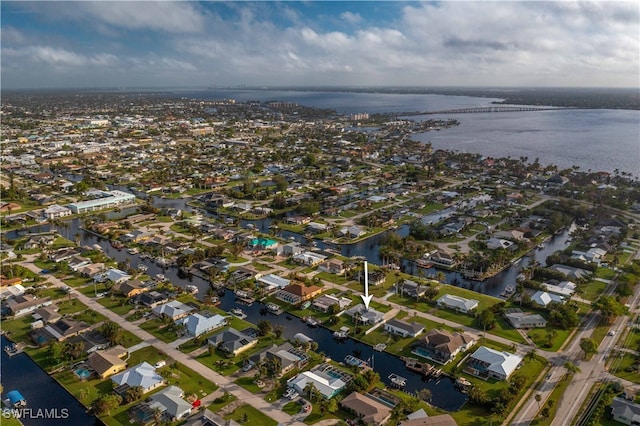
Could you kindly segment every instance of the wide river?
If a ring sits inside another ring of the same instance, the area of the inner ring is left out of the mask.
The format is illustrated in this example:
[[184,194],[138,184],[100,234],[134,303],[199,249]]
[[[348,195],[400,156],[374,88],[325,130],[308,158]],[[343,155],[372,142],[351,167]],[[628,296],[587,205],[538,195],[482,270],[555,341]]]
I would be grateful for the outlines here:
[[[483,155],[518,158],[527,156],[530,163],[537,157],[542,165],[555,164],[561,169],[577,166],[583,171],[624,171],[640,178],[640,111],[633,110],[583,109],[565,110],[552,111],[460,114],[451,114],[444,116],[425,115],[413,117],[417,120],[432,118],[456,118],[461,125],[441,131],[414,135],[414,139],[432,143],[434,148],[455,150]],[[175,92],[176,96],[213,100],[232,99],[239,101],[288,101],[311,107],[333,109],[340,113],[401,113],[421,111],[436,111],[487,106],[502,99],[428,94],[401,94],[258,90],[210,90],[204,91]]]

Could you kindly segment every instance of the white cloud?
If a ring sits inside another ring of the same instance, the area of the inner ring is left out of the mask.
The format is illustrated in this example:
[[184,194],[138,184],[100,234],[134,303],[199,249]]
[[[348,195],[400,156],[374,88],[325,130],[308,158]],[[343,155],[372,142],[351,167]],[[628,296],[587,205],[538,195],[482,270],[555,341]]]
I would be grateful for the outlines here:
[[347,23],[353,25],[361,23],[363,20],[362,16],[360,14],[347,11],[340,14],[340,18],[346,22]]

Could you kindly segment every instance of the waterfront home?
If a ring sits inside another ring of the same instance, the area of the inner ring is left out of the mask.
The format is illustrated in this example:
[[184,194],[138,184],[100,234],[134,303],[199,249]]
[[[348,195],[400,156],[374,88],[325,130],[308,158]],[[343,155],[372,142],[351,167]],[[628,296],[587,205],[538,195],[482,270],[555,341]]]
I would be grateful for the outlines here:
[[414,281],[406,279],[404,279],[397,284],[396,285],[396,291],[402,295],[400,296],[406,296],[411,297],[417,299],[423,295],[424,295],[427,289],[427,286],[420,285],[420,284]]
[[565,275],[567,279],[572,280],[583,281],[588,279],[593,274],[586,270],[561,264],[554,264],[548,268],[557,271]]
[[54,252],[49,255],[49,259],[57,263],[70,260],[71,258],[80,254],[80,250],[73,248],[63,248]]
[[112,293],[119,294],[127,298],[131,298],[145,292],[149,291],[150,288],[148,283],[143,282],[139,280],[127,280],[127,281],[114,284],[111,290]]
[[292,388],[301,395],[305,395],[305,389],[310,382],[316,387],[315,388],[324,399],[330,399],[341,392],[346,387],[346,383],[340,378],[325,372],[317,368],[313,370],[303,372],[292,378],[287,381],[287,385]]
[[414,322],[411,323],[393,318],[384,323],[384,330],[390,333],[402,336],[403,337],[415,337],[424,331],[424,325]]
[[124,204],[134,203],[136,199],[135,195],[118,190],[108,191],[93,190],[88,192],[87,195],[96,198],[93,199],[71,203],[67,205],[74,214],[83,213],[114,207]]
[[53,220],[72,215],[71,209],[66,207],[54,204],[45,209],[43,212],[44,217],[49,220]]
[[192,336],[197,337],[208,332],[224,326],[227,324],[227,318],[223,316],[205,311],[199,313],[195,313],[179,320],[175,322],[184,327],[187,333]]
[[331,273],[336,275],[340,275],[344,274],[345,270],[345,262],[340,259],[328,259],[320,264],[318,267],[318,271]]
[[455,310],[455,311],[467,314],[474,310],[478,307],[478,301],[474,299],[467,299],[459,296],[453,295],[445,294],[438,299],[437,299],[436,303],[439,307],[443,307]]
[[292,256],[291,260],[296,263],[303,265],[310,266],[315,266],[325,261],[328,257],[321,254],[309,251],[305,251],[303,252]]
[[175,300],[155,307],[151,310],[156,316],[161,317],[166,317],[174,321],[175,321],[187,316],[189,313],[195,310],[195,308]]
[[258,343],[257,339],[233,328],[231,328],[219,332],[209,337],[207,341],[209,345],[217,348],[228,355],[235,357],[240,353],[252,347]]
[[284,244],[278,254],[284,256],[294,256],[305,251],[305,249],[297,242],[289,242],[291,243]]
[[481,345],[465,362],[464,372],[474,375],[483,379],[494,378],[498,380],[507,380],[515,370],[519,367],[523,360],[523,357],[505,351],[501,352]]
[[473,335],[466,333],[451,332],[444,330],[432,329],[412,345],[412,353],[420,356],[424,358],[430,359],[441,364],[445,364],[453,360],[458,353],[465,351],[471,347],[476,343],[476,339]]
[[380,312],[376,310],[371,307],[365,308],[364,304],[359,304],[345,311],[344,314],[352,318],[353,321],[363,325],[371,325],[376,324],[380,322],[384,319],[384,313]]
[[446,251],[442,250],[438,250],[429,256],[429,260],[437,266],[441,266],[447,268],[451,268],[456,265],[457,262],[452,254]]
[[[312,304],[312,308],[321,312],[326,313],[330,312],[331,309],[336,309],[339,311],[341,311],[347,307],[352,303],[351,299],[345,297],[339,298],[333,295],[325,295],[320,296],[313,300]],[[333,308],[334,305],[337,308]]]
[[92,263],[79,268],[77,272],[81,275],[87,277],[91,277],[100,274],[105,268],[105,267],[104,263]]
[[[281,345],[274,345],[250,357],[249,361],[255,365],[259,365],[263,363],[267,363],[267,365],[278,369],[278,371],[271,372],[277,376],[281,376],[294,368],[303,367],[308,361],[309,357],[302,351],[293,347],[288,341],[283,344]],[[270,360],[278,360],[275,362]]]
[[104,379],[120,372],[126,369],[126,362],[122,359],[127,356],[128,352],[124,347],[118,345],[105,350],[100,350],[90,353],[87,362],[89,365],[101,379]]
[[526,313],[521,311],[520,309],[514,308],[515,309],[510,309],[505,313],[505,317],[511,324],[514,328],[519,329],[542,328],[546,327],[547,322],[542,316],[538,314]]
[[[112,268],[108,270],[103,274],[103,280],[110,281],[114,284],[122,283],[132,278],[132,276],[121,270]],[[103,282],[105,281],[98,281]]]
[[290,285],[291,280],[284,278],[274,274],[267,274],[258,278],[257,282],[263,285],[267,291],[271,291],[277,289],[282,289]]
[[496,232],[493,234],[493,238],[499,239],[503,239],[516,242],[521,241],[524,239],[524,233],[520,231],[513,229],[515,230],[504,231],[500,231]]
[[339,236],[353,238],[353,239],[358,238],[359,238],[367,233],[366,231],[359,226],[355,225],[350,226],[341,228],[338,232]]
[[168,297],[165,293],[161,293],[157,291],[152,291],[148,292],[145,292],[137,296],[134,300],[136,304],[142,304],[142,305],[150,308],[154,308],[168,301]]
[[542,284],[542,288],[548,292],[561,296],[568,299],[575,293],[576,289],[576,284],[570,281],[563,281],[555,285],[544,283]]
[[486,243],[488,249],[496,250],[497,249],[508,249],[511,247],[515,246],[515,243],[511,241],[504,239],[493,237],[491,237]]
[[52,304],[50,297],[36,298],[35,296],[28,294],[21,295],[8,298],[4,303],[10,314],[16,317],[22,316],[34,311],[39,308],[50,305]]
[[71,337],[76,336],[92,328],[89,324],[69,318],[63,318],[53,323],[47,324],[44,329],[52,338],[58,341],[63,341]]
[[313,298],[321,293],[323,289],[320,287],[314,285],[308,286],[298,283],[294,283],[276,292],[275,297],[280,300],[295,305],[302,303]]
[[49,247],[52,246],[56,239],[56,234],[45,234],[43,235],[36,235],[32,236],[24,243],[22,247],[26,250],[33,249],[37,249],[45,247]]
[[111,377],[111,379],[115,386],[114,391],[119,394],[123,395],[127,389],[136,386],[141,386],[144,394],[163,385],[165,380],[160,375],[156,373],[155,368],[145,361],[143,362]]
[[389,420],[391,416],[391,408],[372,398],[367,395],[358,393],[354,391],[346,397],[340,401],[340,406],[348,412],[356,415],[364,424],[378,426],[386,424]]
[[0,299],[3,300],[13,297],[24,295],[26,291],[25,287],[20,284],[17,284],[6,287],[2,287],[0,291]]
[[635,425],[640,424],[640,405],[632,401],[619,397],[614,397],[610,405],[611,409],[611,414],[614,420],[626,425]]

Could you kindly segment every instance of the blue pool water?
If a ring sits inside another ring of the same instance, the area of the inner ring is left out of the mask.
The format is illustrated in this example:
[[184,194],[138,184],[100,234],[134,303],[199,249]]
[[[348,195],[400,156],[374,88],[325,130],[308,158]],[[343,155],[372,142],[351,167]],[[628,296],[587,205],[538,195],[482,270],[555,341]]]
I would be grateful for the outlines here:
[[82,379],[85,379],[91,376],[91,372],[84,368],[79,368],[74,371],[76,375]]

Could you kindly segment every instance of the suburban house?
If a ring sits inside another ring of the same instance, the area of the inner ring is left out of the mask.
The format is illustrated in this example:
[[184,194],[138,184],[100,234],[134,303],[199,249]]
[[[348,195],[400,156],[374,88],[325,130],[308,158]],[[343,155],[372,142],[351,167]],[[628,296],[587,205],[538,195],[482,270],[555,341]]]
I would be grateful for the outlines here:
[[258,343],[257,339],[233,328],[228,329],[215,334],[209,337],[207,341],[210,346],[214,346],[223,352],[231,356],[236,356],[240,353],[252,347]]
[[400,320],[394,318],[387,321],[384,325],[384,330],[390,333],[399,335],[403,337],[415,337],[424,331],[424,325],[414,322],[411,323]]
[[59,341],[63,341],[69,338],[77,335],[90,329],[91,327],[89,324],[69,318],[62,318],[54,323],[47,324],[43,329],[56,340]]
[[205,311],[190,315],[177,321],[177,323],[183,326],[189,335],[196,337],[208,332],[224,326],[227,324],[227,318],[223,316]]
[[437,265],[442,267],[449,268],[453,267],[456,263],[456,261],[452,254],[443,250],[439,250],[429,256],[429,260],[433,263]]
[[111,377],[115,387],[114,388],[115,392],[119,394],[124,394],[128,388],[136,386],[141,386],[144,394],[164,384],[164,380],[160,375],[156,373],[155,368],[145,361]]
[[132,278],[132,276],[121,270],[112,268],[106,271],[103,276],[103,280],[111,281],[113,284],[117,284],[122,283]]
[[207,409],[201,411],[188,419],[182,426],[240,426],[240,424],[233,420],[226,420],[219,415],[214,413]]
[[569,266],[560,264],[554,264],[548,268],[557,271],[563,274],[570,280],[575,280],[579,281],[588,279],[592,274],[592,273],[584,269]]
[[178,301],[174,300],[164,304],[157,306],[152,309],[152,312],[159,317],[166,317],[174,321],[182,318],[186,316],[191,312],[195,310],[195,308]]
[[531,297],[531,301],[542,307],[546,307],[553,302],[558,303],[564,303],[564,298],[556,294],[538,290]]
[[[345,297],[339,298],[333,295],[326,294],[320,296],[313,300],[312,304],[312,308],[321,312],[325,313],[330,312],[331,309],[338,309],[336,310],[341,311],[347,307],[352,303],[351,299]],[[336,308],[331,307],[336,306]]]
[[143,282],[139,280],[128,280],[123,282],[122,281],[115,284],[114,285],[111,290],[114,293],[122,295],[127,298],[131,298],[149,290],[148,285]]
[[356,415],[364,424],[377,426],[386,424],[389,420],[391,416],[391,408],[368,396],[354,391],[349,395],[340,401],[340,405],[347,411]]
[[13,297],[6,300],[5,304],[9,312],[16,317],[18,317],[29,313],[39,308],[50,305],[52,304],[50,297],[37,298],[29,294],[25,294]]
[[440,307],[445,307],[463,313],[467,314],[474,310],[478,307],[478,301],[474,299],[467,299],[459,296],[446,294],[437,299],[436,304]]
[[484,346],[480,346],[468,359],[463,370],[468,373],[484,379],[493,378],[500,380],[507,380],[515,370],[519,367],[523,360],[521,356],[507,352],[500,352]]
[[278,299],[291,304],[300,304],[318,295],[322,292],[322,288],[314,285],[308,286],[298,283],[294,283],[276,292],[275,297]]
[[155,291],[151,291],[149,292],[145,292],[141,294],[135,299],[135,303],[141,304],[150,308],[154,308],[159,305],[167,302],[168,299],[166,294]]
[[288,380],[288,386],[292,388],[301,395],[305,395],[305,389],[308,383],[313,383],[316,389],[324,399],[330,399],[341,392],[346,387],[346,383],[340,378],[322,371],[322,365],[313,370],[303,372]]
[[511,241],[520,241],[524,239],[524,233],[520,231],[516,230],[511,230],[507,231],[500,231],[496,232],[493,236],[494,238],[510,240]]
[[255,366],[271,360],[278,360],[278,363],[273,363],[270,365],[277,365],[280,370],[275,372],[277,376],[281,376],[294,368],[304,366],[308,361],[308,355],[302,351],[292,346],[288,341],[279,346],[274,344],[271,348],[268,348],[254,355],[249,359]]
[[126,369],[126,362],[121,359],[127,356],[127,350],[123,347],[119,345],[105,350],[99,350],[91,353],[87,360],[88,365],[93,369],[100,378],[103,379]]
[[359,226],[355,225],[352,226],[344,227],[339,230],[338,232],[339,236],[353,238],[353,239],[358,238],[366,234],[367,232]]
[[468,349],[476,343],[475,337],[467,333],[450,332],[445,330],[433,329],[428,332],[415,343],[412,345],[412,353],[425,358],[432,360],[441,364],[445,364],[454,359],[457,354]]
[[632,401],[619,397],[614,397],[611,403],[611,413],[614,420],[626,425],[636,425],[640,424],[640,405]]
[[317,253],[309,251],[305,251],[292,256],[291,260],[296,263],[303,265],[310,266],[314,266],[319,264],[323,262],[327,259],[327,256]]
[[493,237],[488,240],[487,241],[487,248],[490,249],[494,250],[499,249],[508,249],[513,246],[515,244],[511,241],[503,239]]
[[48,306],[36,309],[32,315],[35,320],[40,320],[44,323],[53,323],[61,319],[62,315],[58,313],[58,306],[53,304]]
[[192,405],[182,398],[184,398],[184,391],[178,387],[172,385],[154,394],[149,397],[148,407],[152,410],[159,409],[162,414],[163,419],[172,422],[181,420],[187,417],[191,414]]
[[547,322],[541,315],[537,314],[526,313],[516,308],[510,309],[505,313],[505,317],[511,324],[514,328],[518,329],[541,328],[546,328]]
[[291,281],[287,279],[274,274],[267,274],[258,278],[257,282],[261,284],[268,290],[282,289],[290,285]]
[[345,262],[340,259],[333,259],[333,258],[325,261],[318,266],[318,271],[331,273],[336,275],[340,275],[344,274],[345,270]]
[[405,279],[398,283],[396,289],[403,297],[406,296],[414,298],[418,298],[425,294],[427,287],[420,284],[414,281]]
[[384,318],[384,313],[378,311],[370,307],[367,310],[363,304],[359,304],[345,311],[344,314],[350,317],[355,321],[357,320],[359,324],[366,325],[372,325],[381,322]]

